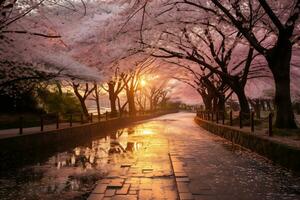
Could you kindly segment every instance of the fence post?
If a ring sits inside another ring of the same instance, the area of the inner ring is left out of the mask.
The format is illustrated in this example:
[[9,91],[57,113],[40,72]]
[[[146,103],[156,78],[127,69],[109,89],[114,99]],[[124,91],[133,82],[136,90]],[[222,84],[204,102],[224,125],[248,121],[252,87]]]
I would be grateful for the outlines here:
[[219,112],[217,110],[216,115],[216,123],[220,122],[219,121]]
[[251,132],[254,132],[254,113],[252,110],[250,118],[251,122]]
[[93,113],[90,113],[90,123],[93,123]]
[[230,126],[234,125],[233,124],[232,111],[231,109],[230,114]]
[[224,126],[225,122],[225,109],[222,113],[222,123]]
[[19,121],[19,134],[22,135],[23,133],[23,116],[20,116]]
[[40,129],[42,133],[44,130],[44,119],[42,114],[40,117]]
[[271,112],[269,115],[269,131],[268,132],[269,136],[273,136],[273,131],[272,127],[273,115]]
[[59,114],[57,114],[56,117],[56,129],[59,129]]
[[211,112],[212,117],[211,120],[213,123],[214,119],[214,114],[215,113]]
[[80,117],[81,121],[81,124],[85,123],[84,122],[83,118],[83,114],[81,113]]
[[243,128],[242,119],[242,112],[240,110],[239,115],[239,124],[241,130]]
[[72,127],[73,120],[73,116],[71,112],[70,117],[70,127]]

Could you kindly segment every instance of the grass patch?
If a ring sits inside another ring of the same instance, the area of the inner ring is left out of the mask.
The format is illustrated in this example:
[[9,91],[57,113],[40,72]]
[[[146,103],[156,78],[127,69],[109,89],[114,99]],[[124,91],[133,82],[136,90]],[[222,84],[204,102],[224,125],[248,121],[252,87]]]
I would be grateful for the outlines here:
[[274,135],[283,136],[297,136],[300,140],[300,128],[294,129],[283,129],[273,128],[273,131]]
[[[20,124],[20,115],[14,114],[6,114],[0,116],[0,129],[4,129],[19,128]],[[24,114],[23,117],[23,126],[24,128],[28,127],[32,127],[39,126],[40,124],[40,118],[38,115],[30,114]]]
[[[7,129],[19,128],[20,126],[20,118],[21,114],[1,114],[0,117],[0,130]],[[41,122],[41,119],[39,114],[25,113],[23,115],[22,113],[23,119],[23,128],[34,127],[39,127]],[[44,125],[51,124],[55,124],[56,122],[56,116],[55,114],[51,114],[49,115],[44,115],[43,117]],[[70,115],[66,115],[64,116],[60,116],[60,123],[67,122],[69,122],[70,118]],[[73,116],[73,122],[80,122],[81,118],[79,114]]]

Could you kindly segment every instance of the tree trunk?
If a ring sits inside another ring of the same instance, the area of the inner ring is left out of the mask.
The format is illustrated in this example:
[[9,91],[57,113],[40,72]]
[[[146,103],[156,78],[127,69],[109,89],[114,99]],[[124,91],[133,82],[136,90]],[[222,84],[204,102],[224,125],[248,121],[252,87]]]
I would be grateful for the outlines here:
[[261,107],[261,108],[264,112],[265,110],[266,112],[265,101],[263,98],[260,103]]
[[218,105],[217,107],[218,104],[218,98],[219,97],[215,96],[212,101],[213,103],[213,109],[212,107],[213,112],[216,112],[217,110]]
[[116,103],[117,97],[115,94],[114,88],[114,84],[115,83],[112,82],[108,83],[108,88],[109,96],[111,111],[111,117],[116,117],[117,115]]
[[151,112],[153,109],[153,98],[154,97],[150,96],[149,100],[150,106],[149,104],[150,108],[149,108]]
[[85,115],[86,119],[89,119],[89,115],[88,110],[86,106],[85,101],[84,99],[78,97],[79,100],[82,108],[83,114]]
[[250,110],[247,98],[245,94],[245,93],[244,89],[239,87],[235,87],[234,89],[232,88],[234,91],[238,98],[239,103],[240,107],[240,110],[246,118],[249,118],[250,112]]
[[276,114],[275,127],[278,128],[297,128],[297,126],[295,122],[294,115],[292,108],[292,104],[290,94],[290,82],[289,78],[285,77],[284,79],[281,75],[277,76],[278,75],[274,76],[275,82],[275,86],[276,90],[275,94]]
[[129,112],[130,116],[135,116],[136,114],[135,102],[134,97],[134,91],[132,90],[128,90],[126,91],[127,95],[128,103]]
[[62,96],[63,94],[61,85],[59,81],[56,81],[56,85],[58,89],[59,95]]
[[116,103],[117,97],[115,95],[111,95],[109,99],[110,99],[111,114],[112,117],[118,116],[117,115]]
[[212,97],[209,96],[209,95],[201,93],[200,91],[199,93],[201,96],[205,107],[205,111],[212,111]]
[[95,84],[95,98],[97,110],[98,117],[100,118],[101,113],[100,112],[100,107],[99,98],[99,94],[97,84]]
[[271,100],[266,100],[267,107],[268,111],[272,111],[271,102]]
[[255,112],[256,118],[259,119],[261,118],[261,100],[259,99],[252,99],[254,100],[249,100],[249,101]]
[[217,111],[220,112],[225,112],[225,97],[226,96],[222,95],[218,98]]
[[74,92],[78,99],[81,105],[82,111],[86,118],[87,119],[89,119],[89,115],[88,110],[85,103],[85,99],[81,96],[78,90],[74,88]]
[[292,45],[289,40],[279,39],[279,41],[275,47],[268,53],[267,59],[268,63],[273,75],[275,84],[275,102],[276,114],[275,127],[278,128],[293,128],[291,129],[297,128],[292,107],[290,88],[290,65],[292,50]]

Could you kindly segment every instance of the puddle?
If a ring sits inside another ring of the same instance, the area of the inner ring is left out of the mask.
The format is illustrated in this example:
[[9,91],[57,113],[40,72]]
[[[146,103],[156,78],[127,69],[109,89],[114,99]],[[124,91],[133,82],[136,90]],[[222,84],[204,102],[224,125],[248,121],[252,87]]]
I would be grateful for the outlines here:
[[[146,129],[142,126],[136,126],[138,127],[122,129],[102,138],[92,139],[83,145],[79,145],[61,152],[55,152],[50,155],[44,152],[38,155],[38,160],[34,159],[34,164],[23,166],[13,166],[11,170],[0,171],[0,200],[6,200],[11,199],[36,200],[40,199],[47,200],[60,199],[58,200],[79,199],[77,200],[86,199],[96,182],[107,174],[112,166],[125,159],[133,158],[133,154],[143,147],[142,137],[153,134],[152,129]],[[16,157],[16,155],[11,155],[12,159],[26,160],[30,160],[33,155],[29,153],[24,157]],[[5,161],[2,160],[3,166]]]

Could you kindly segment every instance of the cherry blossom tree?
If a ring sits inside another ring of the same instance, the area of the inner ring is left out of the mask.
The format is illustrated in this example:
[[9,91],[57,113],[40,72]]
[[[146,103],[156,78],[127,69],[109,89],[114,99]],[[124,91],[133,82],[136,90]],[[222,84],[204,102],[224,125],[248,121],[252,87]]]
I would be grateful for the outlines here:
[[[74,82],[74,80],[71,84],[74,92],[80,102],[83,114],[84,114],[87,119],[89,119],[89,113],[85,102],[90,95],[94,92],[96,88],[96,84],[91,84],[87,82],[86,83]],[[92,86],[92,87],[89,86],[93,85]]]
[[[121,75],[118,67],[115,68],[115,72],[114,74],[108,82],[104,85],[102,87],[107,93],[108,91],[109,96],[111,111],[111,115],[112,117],[116,117],[117,115],[117,105],[116,107],[117,99],[119,103],[119,95],[124,88],[125,86],[125,84],[122,78],[123,76],[126,80],[126,76],[128,75],[122,74]],[[107,87],[105,86],[106,84],[107,86]],[[120,112],[120,107],[119,110]]]
[[125,86],[124,87],[126,93],[128,104],[129,114],[132,116],[136,115],[136,106],[135,99],[136,91],[138,90],[141,78],[143,74],[149,73],[153,70],[155,65],[153,65],[155,61],[155,59],[149,59],[147,58],[140,62],[137,62],[135,66],[126,72],[121,74],[121,77],[123,81]]
[[[233,1],[225,1],[213,0],[209,1],[179,0],[168,0],[164,1],[137,1],[130,18],[133,19],[133,15],[140,19],[138,30],[141,43],[151,45],[152,49],[156,49],[153,44],[167,31],[169,31],[169,35],[178,33],[174,27],[181,28],[187,24],[198,26],[204,20],[210,19],[215,24],[219,24],[223,30],[234,29],[241,39],[240,44],[248,45],[264,58],[273,77],[276,91],[275,93],[276,119],[275,126],[279,128],[296,128],[296,125],[292,109],[290,87],[290,70],[294,52],[298,51],[299,29],[298,21],[300,4],[298,0],[280,1],[253,0]],[[176,57],[180,56],[184,59],[189,56],[179,54],[175,51]],[[133,21],[135,25],[139,20]],[[151,31],[150,26],[155,26]],[[214,33],[211,38],[216,38]],[[202,38],[203,33],[199,34]],[[173,51],[174,49],[165,48]],[[165,43],[165,47],[169,47]]]
[[272,2],[263,0],[251,1],[226,1],[221,3],[220,1],[216,0],[200,2],[191,0],[192,1],[177,1],[172,5],[184,4],[196,9],[200,12],[209,12],[214,17],[224,24],[235,27],[238,31],[251,46],[266,59],[270,70],[274,78],[276,93],[275,91],[276,119],[275,126],[279,128],[296,128],[296,125],[292,109],[290,89],[290,68],[293,51],[293,46],[297,45],[299,37],[298,23],[300,3],[298,0],[294,1],[280,1]]

